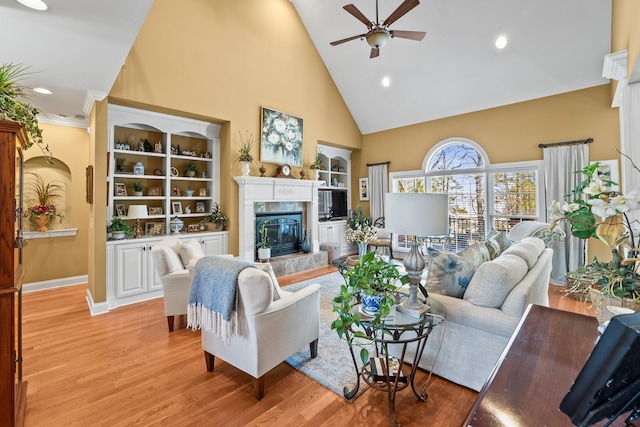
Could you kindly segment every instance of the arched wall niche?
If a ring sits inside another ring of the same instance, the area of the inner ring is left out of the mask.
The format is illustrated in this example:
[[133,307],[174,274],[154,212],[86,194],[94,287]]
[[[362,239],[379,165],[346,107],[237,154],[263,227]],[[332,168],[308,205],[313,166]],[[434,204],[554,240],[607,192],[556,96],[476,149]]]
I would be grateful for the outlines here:
[[[63,229],[70,228],[73,223],[73,217],[71,186],[72,178],[71,170],[65,162],[57,158],[53,158],[53,164],[47,164],[44,157],[40,156],[26,160],[24,166],[24,190],[25,194],[24,201],[24,210],[27,214],[33,204],[32,200],[34,196],[32,187],[36,180],[35,174],[40,176],[45,184],[54,183],[62,186],[62,191],[58,192],[60,196],[54,203],[56,210],[65,217],[61,223],[59,217],[49,223],[49,229]],[[37,231],[26,219],[25,224],[27,231]]]

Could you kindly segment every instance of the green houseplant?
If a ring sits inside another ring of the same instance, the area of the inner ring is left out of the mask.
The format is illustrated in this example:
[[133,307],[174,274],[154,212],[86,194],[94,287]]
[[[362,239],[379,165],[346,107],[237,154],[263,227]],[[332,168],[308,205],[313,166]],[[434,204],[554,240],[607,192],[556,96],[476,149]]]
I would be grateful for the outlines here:
[[133,228],[126,223],[119,217],[113,217],[111,224],[107,228],[107,233],[111,233],[115,239],[119,239],[124,237],[124,235],[129,236],[133,236]]
[[247,131],[244,139],[239,131],[240,146],[238,150],[238,154],[237,159],[241,164],[241,171],[243,176],[248,176],[250,171],[250,165],[253,161],[253,157],[251,153],[251,150],[253,146],[253,138],[252,134]]
[[258,249],[258,258],[261,260],[269,260],[271,253],[271,245],[268,240],[268,230],[269,220],[264,220],[260,226],[259,230],[260,240],[257,245]]
[[[635,190],[623,194],[611,189],[616,183],[601,177],[597,173],[600,163],[596,162],[576,172],[585,175],[586,179],[578,184],[572,191],[573,200],[562,202],[553,201],[550,208],[552,221],[551,230],[559,222],[565,221],[569,223],[572,235],[581,239],[595,238],[601,240],[611,250],[612,258],[610,262],[601,262],[596,259],[578,270],[578,279],[581,275],[590,280],[591,284],[578,290],[593,295],[594,290],[600,293],[602,297],[622,299],[621,306],[626,298],[632,303],[640,302],[640,275],[638,262],[637,229],[635,234],[626,212],[640,208],[640,194]],[[597,315],[599,310],[599,301],[595,301]],[[579,279],[574,286],[583,284]],[[636,165],[632,163],[633,168],[640,172]]]
[[136,195],[142,195],[142,190],[143,192],[144,187],[142,182],[134,182],[133,185],[134,193],[135,191]]
[[207,216],[203,217],[200,223],[204,224],[208,229],[210,231],[214,231],[224,229],[228,224],[229,218],[221,211],[221,207],[217,202],[213,202],[211,212]]
[[358,206],[354,212],[354,215],[347,219],[347,224],[346,237],[348,242],[357,244],[359,256],[363,256],[366,252],[368,243],[376,237],[376,229],[372,226],[372,222],[371,218],[365,215],[362,207]]
[[195,177],[198,173],[198,170],[196,165],[194,161],[188,161],[185,166],[185,176],[191,177]]
[[47,163],[52,163],[51,159],[52,155],[47,145],[43,142],[42,131],[39,127],[37,116],[40,112],[38,109],[32,106],[26,101],[27,97],[25,93],[26,86],[21,84],[28,74],[26,71],[29,68],[19,64],[10,63],[0,64],[0,119],[16,122],[23,124],[28,137],[28,141],[24,148],[27,149],[36,143],[41,149]]
[[[376,295],[379,299],[379,309],[367,322],[380,326],[383,322],[383,318],[391,312],[391,308],[395,302],[394,295],[397,286],[407,284],[411,281],[408,275],[400,272],[396,266],[384,261],[371,252],[361,257],[355,265],[344,273],[346,284],[341,286],[341,293],[333,299],[333,311],[339,316],[331,323],[331,329],[336,331],[340,338],[349,341],[349,345],[355,344],[354,339],[372,339],[362,329],[362,315],[357,307],[353,307],[359,299],[365,300]],[[366,347],[362,347],[360,352],[361,362],[366,363],[369,359],[369,352]],[[381,328],[375,328],[379,331],[384,332]],[[371,314],[365,310],[365,315]]]

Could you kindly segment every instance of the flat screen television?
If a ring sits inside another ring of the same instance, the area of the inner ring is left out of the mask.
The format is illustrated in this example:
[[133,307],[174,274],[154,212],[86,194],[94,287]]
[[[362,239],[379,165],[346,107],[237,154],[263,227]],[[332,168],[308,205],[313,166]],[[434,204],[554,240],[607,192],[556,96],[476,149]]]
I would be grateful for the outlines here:
[[614,316],[611,320],[575,380],[569,391],[560,404],[560,410],[569,416],[575,426],[589,426],[607,418],[606,426],[621,415],[633,410],[637,412],[637,407],[640,403],[640,311],[636,313]]

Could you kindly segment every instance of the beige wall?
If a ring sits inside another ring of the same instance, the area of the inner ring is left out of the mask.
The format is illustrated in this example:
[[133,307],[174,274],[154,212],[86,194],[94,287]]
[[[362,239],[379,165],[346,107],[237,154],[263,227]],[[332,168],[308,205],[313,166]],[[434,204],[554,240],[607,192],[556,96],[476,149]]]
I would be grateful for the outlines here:
[[[85,201],[85,169],[89,164],[89,137],[85,128],[76,128],[40,123],[43,133],[44,142],[48,144],[55,159],[56,167],[68,167],[71,173],[71,185],[65,194],[67,205],[66,210],[70,219],[66,226],[79,229],[76,236],[40,239],[31,239],[24,251],[24,264],[26,272],[25,283],[29,283],[75,276],[87,274],[88,255],[87,251],[89,227],[88,218],[89,206]],[[42,152],[36,145],[25,152],[26,161],[42,156]],[[54,224],[51,229],[60,228],[60,224]],[[43,161],[42,167],[47,168]]]
[[[480,144],[487,153],[491,163],[500,163],[542,159],[542,149],[538,148],[538,144],[580,139],[591,137],[595,140],[590,145],[590,160],[618,159],[619,133],[618,110],[610,108],[609,85],[601,86],[501,107],[414,125],[364,136],[362,153],[352,165],[355,178],[368,175],[366,163],[390,161],[389,171],[420,170],[426,153],[437,143],[450,137],[461,137],[470,139]],[[601,259],[608,259],[609,254],[604,251],[599,242],[592,242],[590,249],[590,257],[596,255]],[[361,204],[368,212],[368,202],[359,202],[354,198],[354,206]]]
[[[221,197],[223,211],[230,216],[230,252],[237,253],[238,188],[232,177],[240,174],[240,165],[234,161],[239,144],[238,132],[251,131],[255,140],[259,140],[260,124],[260,107],[264,106],[293,114],[304,119],[304,162],[307,173],[319,140],[349,148],[360,148],[361,135],[323,63],[290,2],[286,0],[246,0],[239,2],[223,0],[188,0],[177,2],[169,0],[155,0],[121,72],[109,95],[110,101],[162,111],[172,112],[222,123],[221,164],[222,168]],[[268,176],[274,175],[277,164],[265,164]],[[259,146],[254,143],[253,154],[259,161]],[[260,162],[252,165],[252,173],[256,175]],[[293,167],[294,175],[299,176],[299,168]]]
[[640,18],[640,3],[636,0],[613,0],[612,5],[612,22],[611,51],[616,52],[628,49],[629,53],[628,60],[628,77],[630,77],[632,71],[638,59],[640,52],[640,26],[638,22]]

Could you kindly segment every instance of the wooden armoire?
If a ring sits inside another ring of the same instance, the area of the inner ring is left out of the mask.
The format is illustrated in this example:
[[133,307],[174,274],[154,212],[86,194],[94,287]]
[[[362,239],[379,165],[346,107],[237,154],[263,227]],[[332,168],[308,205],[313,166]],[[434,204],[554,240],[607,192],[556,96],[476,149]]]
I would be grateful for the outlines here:
[[23,425],[26,406],[26,382],[22,381],[21,307],[22,287],[24,272],[22,265],[22,248],[24,244],[22,237],[22,191],[23,159],[22,150],[28,140],[24,127],[14,122],[0,121],[0,426],[18,426]]

